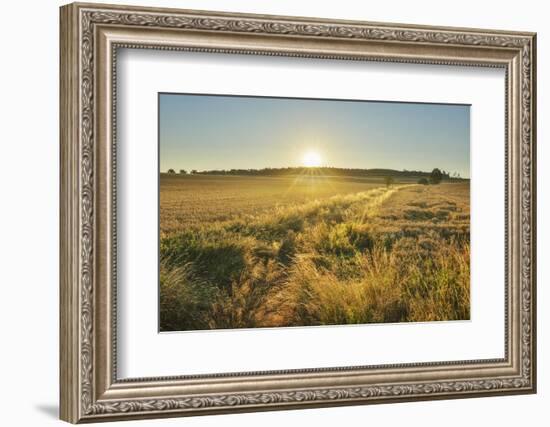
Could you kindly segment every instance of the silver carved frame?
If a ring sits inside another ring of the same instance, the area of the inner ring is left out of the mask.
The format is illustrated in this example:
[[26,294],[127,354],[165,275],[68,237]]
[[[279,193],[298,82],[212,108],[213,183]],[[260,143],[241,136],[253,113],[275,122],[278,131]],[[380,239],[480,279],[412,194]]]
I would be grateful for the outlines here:
[[[60,120],[61,157],[60,248],[60,418],[71,423],[298,408],[527,393],[536,392],[535,241],[536,234],[535,131],[536,34],[532,33],[344,21],[91,4],[72,4],[61,7]],[[503,359],[259,372],[163,378],[117,379],[116,368],[116,66],[117,48],[182,50],[234,54],[273,55],[335,59],[500,67],[506,70],[506,86],[503,91],[506,101],[506,216],[505,355]]]

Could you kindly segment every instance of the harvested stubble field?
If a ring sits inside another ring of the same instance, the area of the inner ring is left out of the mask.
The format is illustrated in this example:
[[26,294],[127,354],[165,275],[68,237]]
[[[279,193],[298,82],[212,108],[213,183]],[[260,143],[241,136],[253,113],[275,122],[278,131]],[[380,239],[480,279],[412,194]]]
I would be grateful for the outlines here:
[[265,177],[179,176],[161,175],[160,238],[160,326],[162,331],[209,329],[452,320],[469,320],[470,291],[469,236],[470,224],[469,185],[467,181],[427,185],[398,182],[387,189],[380,179],[311,176],[270,178]]
[[202,224],[206,222],[230,220],[238,216],[247,216],[254,217],[264,212],[285,206],[299,204],[336,195],[349,194],[384,186],[382,178],[327,177],[315,175],[308,175],[293,177],[218,176],[200,175],[176,175],[162,174],[160,195],[161,217],[160,226],[163,237],[185,229],[193,224]]

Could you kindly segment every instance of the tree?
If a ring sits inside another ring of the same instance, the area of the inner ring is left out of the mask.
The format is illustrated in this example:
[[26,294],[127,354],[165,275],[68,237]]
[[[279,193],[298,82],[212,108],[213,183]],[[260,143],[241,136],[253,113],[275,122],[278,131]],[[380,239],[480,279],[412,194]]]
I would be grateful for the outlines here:
[[391,176],[386,176],[384,179],[384,181],[387,187],[390,187],[395,181],[393,177]]
[[426,185],[430,184],[429,183],[428,179],[424,178],[422,178],[418,180],[418,184]]
[[196,168],[195,170],[194,168],[192,171],[191,169],[191,174],[196,174],[197,172]]
[[180,169],[179,174],[183,175],[187,174],[187,171],[183,169]]
[[175,174],[175,170],[173,169],[168,169],[167,173],[170,174]]
[[433,169],[430,175],[430,183],[433,184],[439,184],[441,181],[443,177],[443,175],[440,169],[436,168],[434,169]]

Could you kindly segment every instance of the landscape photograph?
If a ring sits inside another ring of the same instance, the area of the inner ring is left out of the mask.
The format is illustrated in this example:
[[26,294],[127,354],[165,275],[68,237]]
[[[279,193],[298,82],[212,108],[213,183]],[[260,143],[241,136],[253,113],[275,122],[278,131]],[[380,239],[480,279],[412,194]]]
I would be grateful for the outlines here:
[[159,331],[164,332],[248,328],[301,327],[385,323],[470,320],[470,105],[352,100],[159,93]]

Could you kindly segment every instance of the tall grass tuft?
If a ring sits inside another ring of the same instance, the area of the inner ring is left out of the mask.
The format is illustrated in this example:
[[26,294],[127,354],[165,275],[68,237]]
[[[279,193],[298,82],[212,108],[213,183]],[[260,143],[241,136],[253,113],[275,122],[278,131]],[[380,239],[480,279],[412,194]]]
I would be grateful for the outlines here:
[[184,264],[180,266],[170,267],[165,262],[160,263],[160,331],[169,331],[208,328],[209,318],[208,314],[216,291],[209,283],[194,275],[190,264]]

